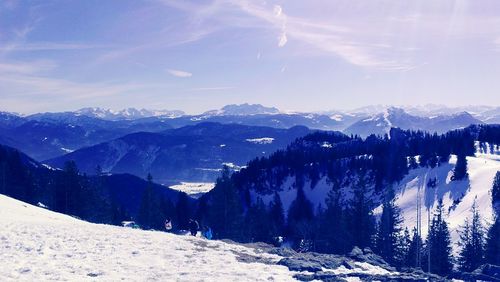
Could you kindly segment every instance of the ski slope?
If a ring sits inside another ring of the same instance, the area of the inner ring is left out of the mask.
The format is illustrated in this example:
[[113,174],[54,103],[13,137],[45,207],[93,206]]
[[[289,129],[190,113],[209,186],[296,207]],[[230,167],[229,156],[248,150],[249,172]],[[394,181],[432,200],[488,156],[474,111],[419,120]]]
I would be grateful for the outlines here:
[[[0,281],[39,281],[56,280],[77,281],[88,280],[111,281],[229,281],[292,281],[294,272],[289,271],[287,267],[274,264],[282,257],[265,253],[259,253],[254,249],[218,241],[210,241],[200,238],[173,235],[162,232],[146,231],[106,225],[93,224],[37,207],[0,195],[0,219],[2,223],[0,230]],[[258,257],[260,262],[239,262],[238,257]]]
[[[451,157],[449,163],[443,164],[433,169],[427,168],[420,168],[411,170],[407,176],[401,181],[396,190],[397,194],[397,199],[396,204],[401,208],[405,226],[411,230],[416,226],[417,220],[417,214],[418,198],[420,198],[422,236],[425,238],[428,228],[428,211],[432,221],[432,214],[437,205],[438,199],[442,198],[445,210],[445,218],[448,222],[451,233],[452,241],[456,243],[459,237],[459,231],[466,218],[471,218],[471,208],[475,200],[484,225],[489,225],[492,221],[492,208],[490,191],[492,187],[494,177],[497,171],[500,171],[500,160],[499,155],[491,154],[477,153],[475,157],[467,157],[469,178],[467,180],[455,181],[450,181],[456,161],[456,156]],[[427,183],[430,178],[436,178],[436,187],[428,187]],[[454,250],[458,249],[455,243]]]

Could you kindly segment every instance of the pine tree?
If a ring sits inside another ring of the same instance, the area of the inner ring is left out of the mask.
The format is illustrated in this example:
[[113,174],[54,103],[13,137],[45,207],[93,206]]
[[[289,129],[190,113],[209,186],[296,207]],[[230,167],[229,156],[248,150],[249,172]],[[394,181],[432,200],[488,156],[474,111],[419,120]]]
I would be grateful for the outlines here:
[[485,254],[485,259],[487,263],[500,266],[500,216],[496,214],[494,223],[490,227],[488,231],[487,238]]
[[438,203],[437,209],[432,220],[431,226],[427,238],[427,255],[430,255],[430,267],[429,272],[444,276],[448,275],[451,271],[453,266],[451,261],[453,261],[451,244],[450,233],[447,224],[444,219],[444,208],[441,198]]
[[375,243],[377,253],[383,257],[389,264],[394,265],[396,264],[399,256],[398,250],[401,238],[401,233],[402,229],[401,226],[402,220],[399,208],[396,206],[393,189],[389,188],[384,200],[382,213],[378,227],[376,238],[376,245]]
[[466,218],[465,223],[460,232],[460,238],[459,245],[461,248],[458,260],[460,270],[466,272],[471,272],[484,263],[485,247],[485,234],[479,213],[476,206],[475,200],[472,207],[472,221]]
[[500,216],[500,171],[497,171],[495,175],[491,192],[492,196],[492,204],[494,211],[494,213],[498,216]]
[[311,202],[306,197],[302,187],[300,185],[297,189],[297,194],[295,200],[292,202],[288,211],[288,215],[287,219],[289,236],[294,239],[295,243],[299,243],[301,239],[302,240],[310,240],[312,235],[313,227],[311,223],[314,217],[313,207]]
[[352,244],[361,248],[367,247],[372,245],[372,238],[375,233],[375,220],[372,212],[373,208],[373,204],[371,200],[366,197],[367,190],[364,172],[358,175],[358,180],[354,188],[354,194],[348,211],[349,235],[352,239]]
[[492,194],[492,205],[494,209],[494,220],[493,224],[489,227],[487,237],[485,255],[486,262],[495,265],[500,265],[500,171],[498,171],[495,176],[491,192]]
[[57,189],[55,195],[55,207],[56,211],[63,213],[75,215],[80,215],[81,210],[80,208],[83,200],[82,189],[79,177],[79,172],[76,163],[73,161],[68,161],[64,164],[64,168],[61,175],[61,183],[57,184]]
[[273,199],[270,203],[269,207],[269,211],[271,219],[271,232],[273,237],[282,236],[283,236],[283,233],[285,224],[284,211],[282,202],[280,196],[276,191],[273,198]]
[[235,240],[242,240],[243,214],[242,216],[243,210],[240,195],[237,188],[232,181],[230,175],[230,171],[228,167],[224,166],[221,177],[217,180],[215,188],[210,193],[210,201],[207,208],[208,212],[207,220],[214,231],[214,238],[227,238]]
[[459,154],[457,154],[457,161],[453,172],[452,179],[453,180],[462,180],[468,177],[467,168],[467,162],[466,155],[461,153]]
[[177,221],[175,222],[174,220],[174,225],[176,225],[177,229],[182,230],[188,230],[189,228],[189,220],[191,219],[191,215],[189,203],[188,196],[185,192],[180,192],[178,197],[176,206],[175,207],[175,212],[177,217]]
[[269,228],[271,223],[271,219],[268,212],[266,207],[261,198],[259,197],[252,206],[248,209],[245,221],[246,232],[250,242],[271,242],[271,229]]
[[337,190],[331,190],[326,200],[326,209],[322,214],[319,225],[318,236],[323,243],[325,251],[331,253],[344,254],[352,250],[352,244],[347,232],[346,214],[341,201],[341,193]]
[[416,268],[421,266],[421,260],[423,253],[423,247],[422,249],[423,243],[422,239],[419,235],[416,228],[413,229],[413,234],[409,244],[408,251],[405,256],[405,265],[408,267]]
[[155,202],[155,198],[153,194],[153,189],[152,178],[151,174],[148,174],[147,179],[148,183],[143,192],[142,198],[137,217],[137,220],[143,229],[149,229],[154,228],[155,223],[154,214],[154,209],[157,208]]

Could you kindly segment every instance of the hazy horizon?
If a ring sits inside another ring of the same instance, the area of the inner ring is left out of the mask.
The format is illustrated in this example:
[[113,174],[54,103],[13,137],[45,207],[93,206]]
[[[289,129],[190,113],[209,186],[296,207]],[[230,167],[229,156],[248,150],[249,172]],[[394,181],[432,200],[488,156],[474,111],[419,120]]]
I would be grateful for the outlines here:
[[[22,112],[16,111],[11,111],[8,109],[0,108],[0,112],[8,112],[25,116],[40,113],[50,113],[73,112],[87,108],[97,108],[114,112],[130,109],[156,111],[181,111],[188,115],[197,115],[205,113],[209,111],[217,110],[221,109],[225,106],[232,105],[241,105],[245,104],[254,105],[258,105],[269,108],[276,108],[283,113],[319,113],[319,114],[336,111],[345,113],[362,111],[370,108],[375,109],[389,108],[416,109],[424,112],[427,111],[432,111],[436,109],[444,109],[460,111],[475,108],[487,108],[492,109],[500,107],[498,106],[486,105],[482,104],[455,106],[456,107],[440,104],[436,104],[406,105],[384,104],[368,105],[352,108],[333,108],[325,110],[318,110],[304,111],[293,109],[284,109],[276,106],[257,103],[253,104],[254,103],[242,102],[244,103],[230,104],[224,104],[215,108],[210,108],[197,112],[190,112],[180,108],[158,108],[136,107],[115,108],[94,106],[87,106],[76,108],[71,108],[55,110],[43,111]],[[433,107],[427,109],[425,107]]]
[[72,110],[90,106],[117,109],[132,107],[154,109],[178,109],[191,113],[199,113],[228,104],[257,103],[291,111],[312,112],[340,109],[349,109],[378,104],[407,105],[443,104],[451,107],[475,104],[499,105],[500,69],[500,2],[492,0],[478,1],[431,0],[402,2],[391,0],[364,1],[352,0],[276,1],[226,0],[180,1],[171,0],[119,1],[27,1],[7,0],[0,3],[0,96],[2,110],[25,113]]

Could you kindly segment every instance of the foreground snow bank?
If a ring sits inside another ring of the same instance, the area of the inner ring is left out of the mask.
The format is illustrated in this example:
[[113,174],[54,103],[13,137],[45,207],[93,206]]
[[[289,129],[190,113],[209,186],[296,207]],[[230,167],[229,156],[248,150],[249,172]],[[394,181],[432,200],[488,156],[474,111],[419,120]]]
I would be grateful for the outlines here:
[[[2,281],[18,281],[63,280],[76,281],[87,280],[116,281],[120,280],[135,281],[157,280],[166,281],[191,281],[195,280],[214,281],[291,281],[296,273],[291,271],[286,267],[274,264],[282,258],[277,255],[259,253],[254,249],[238,245],[192,237],[178,236],[161,232],[145,231],[105,225],[92,224],[40,208],[0,195],[0,219],[2,223],[0,230],[0,275]],[[245,262],[239,257],[258,256],[260,262]]]

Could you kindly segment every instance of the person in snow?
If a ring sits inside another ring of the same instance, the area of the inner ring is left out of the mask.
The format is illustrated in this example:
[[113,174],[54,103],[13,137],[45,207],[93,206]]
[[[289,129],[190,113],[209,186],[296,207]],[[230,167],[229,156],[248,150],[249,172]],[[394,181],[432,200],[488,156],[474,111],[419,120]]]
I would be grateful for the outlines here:
[[213,236],[213,235],[212,231],[210,227],[205,226],[204,228],[203,235],[206,239],[211,240]]
[[192,236],[196,236],[197,232],[199,228],[198,222],[196,220],[190,219],[189,224],[189,229]]
[[172,223],[170,218],[167,218],[165,221],[165,229],[168,231],[166,232],[170,232],[172,229]]

